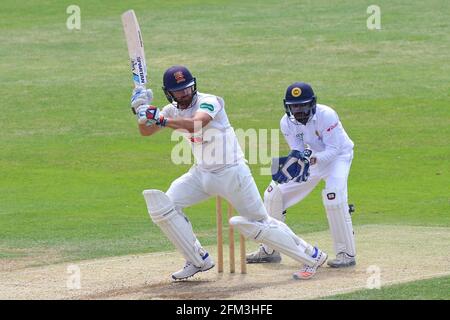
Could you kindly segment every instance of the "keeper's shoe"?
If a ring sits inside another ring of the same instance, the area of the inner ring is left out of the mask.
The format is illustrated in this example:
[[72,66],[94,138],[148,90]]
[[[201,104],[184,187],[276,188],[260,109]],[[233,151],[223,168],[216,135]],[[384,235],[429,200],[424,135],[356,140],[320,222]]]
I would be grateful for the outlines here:
[[247,255],[246,256],[246,262],[247,264],[256,263],[278,263],[281,261],[281,257],[280,253],[274,250],[271,254],[267,253],[263,245],[260,245],[259,249]]
[[313,266],[306,265],[306,264],[298,271],[293,274],[293,278],[297,280],[306,280],[312,278],[316,272],[318,268],[324,264],[327,259],[327,254],[316,247],[314,247],[314,253],[312,256],[315,260],[315,262]]
[[335,268],[341,268],[350,267],[356,265],[356,262],[355,257],[349,255],[343,252],[341,252],[336,255],[336,259],[330,260],[327,263],[330,267]]
[[175,280],[183,280],[189,278],[193,276],[197,273],[199,272],[203,272],[207,271],[211,269],[215,266],[214,262],[211,257],[210,257],[207,253],[205,258],[204,256],[204,264],[202,267],[198,267],[192,264],[191,262],[187,261],[186,262],[185,266],[180,270],[172,274],[172,279]]

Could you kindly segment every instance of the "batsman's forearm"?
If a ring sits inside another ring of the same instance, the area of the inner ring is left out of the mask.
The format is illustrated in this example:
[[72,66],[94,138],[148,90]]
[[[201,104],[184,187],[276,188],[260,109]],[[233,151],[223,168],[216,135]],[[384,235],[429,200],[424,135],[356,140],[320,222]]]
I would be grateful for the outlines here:
[[160,130],[161,128],[155,125],[149,127],[144,124],[138,124],[139,130],[142,136],[148,136],[153,134]]
[[184,118],[179,118],[175,119],[171,118],[168,118],[167,121],[166,126],[175,130],[184,130],[190,133],[193,133],[200,130],[202,127],[202,122],[200,121],[195,121],[194,119]]

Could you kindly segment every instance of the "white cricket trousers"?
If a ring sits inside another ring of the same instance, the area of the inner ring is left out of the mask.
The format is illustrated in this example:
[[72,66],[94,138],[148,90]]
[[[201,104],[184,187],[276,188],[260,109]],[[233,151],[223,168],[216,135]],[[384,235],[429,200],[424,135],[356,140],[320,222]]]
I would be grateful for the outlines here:
[[267,219],[268,215],[250,170],[245,161],[231,167],[225,168],[217,172],[212,172],[206,171],[195,165],[186,173],[174,181],[173,181],[166,194],[173,202],[177,209],[182,209],[193,205],[214,196],[219,195],[228,201],[240,215],[250,220],[257,221]]

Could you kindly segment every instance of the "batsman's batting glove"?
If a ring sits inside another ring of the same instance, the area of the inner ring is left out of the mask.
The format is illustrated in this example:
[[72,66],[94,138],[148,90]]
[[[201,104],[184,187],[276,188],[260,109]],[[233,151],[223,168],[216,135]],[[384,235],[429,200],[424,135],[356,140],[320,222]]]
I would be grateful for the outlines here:
[[131,108],[134,114],[138,113],[137,112],[137,109],[142,105],[149,105],[152,103],[153,99],[153,93],[151,89],[146,89],[146,88],[142,86],[138,86],[133,90],[131,98]]
[[136,110],[137,112],[137,116],[138,122],[139,124],[143,124],[147,126],[157,125],[158,126],[163,127],[166,125],[167,121],[161,113],[160,115],[160,110],[156,106],[148,105],[142,105]]

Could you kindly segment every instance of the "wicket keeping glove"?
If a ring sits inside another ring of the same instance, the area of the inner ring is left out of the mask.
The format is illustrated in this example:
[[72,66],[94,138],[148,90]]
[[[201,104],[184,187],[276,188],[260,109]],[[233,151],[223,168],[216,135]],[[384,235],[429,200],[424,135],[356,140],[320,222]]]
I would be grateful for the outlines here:
[[137,109],[142,105],[149,105],[152,103],[153,97],[153,93],[151,89],[146,89],[146,88],[142,86],[138,86],[133,90],[131,98],[131,108],[134,114],[138,113],[137,112]]
[[303,182],[308,180],[309,174],[309,161],[307,157],[303,152],[296,150],[292,150],[287,157],[274,158],[272,162],[272,179],[280,184],[285,183],[292,180],[296,182]]
[[161,127],[165,126],[167,121],[161,113],[160,115],[160,110],[156,106],[148,105],[142,105],[136,110],[137,114],[138,123],[140,124],[144,124],[147,126],[151,126],[155,124],[156,125]]

